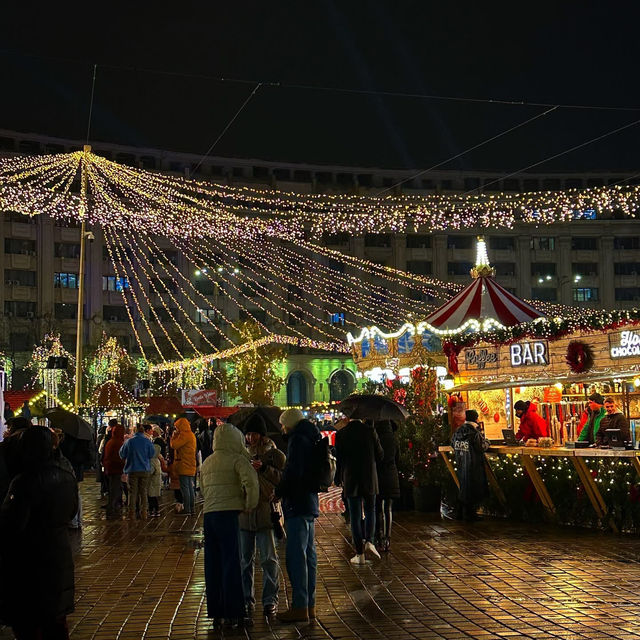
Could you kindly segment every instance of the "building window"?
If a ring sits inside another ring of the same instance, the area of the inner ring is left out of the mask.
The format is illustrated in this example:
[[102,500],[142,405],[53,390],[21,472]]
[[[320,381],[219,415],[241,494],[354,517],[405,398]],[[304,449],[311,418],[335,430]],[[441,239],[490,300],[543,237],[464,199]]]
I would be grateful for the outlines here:
[[492,250],[504,250],[513,251],[515,247],[515,240],[513,237],[505,236],[493,236],[489,238],[489,248]]
[[423,260],[407,260],[407,271],[414,274],[423,275],[432,275],[432,262]]
[[324,233],[322,237],[323,242],[327,245],[340,246],[347,246],[349,243],[350,234],[346,233]]
[[614,265],[614,275],[630,275],[635,276],[640,273],[640,263],[636,262],[615,262]]
[[341,369],[332,375],[329,382],[330,398],[330,402],[338,402],[351,395],[355,388],[355,381],[353,376],[348,370]]
[[196,290],[200,293],[204,295],[214,295],[215,288],[214,282],[208,279],[197,278],[193,284]]
[[556,263],[535,263],[531,263],[531,275],[539,277],[554,276],[556,275]]
[[640,301],[640,287],[622,287],[618,288],[615,288],[615,301]]
[[530,241],[530,248],[536,250],[551,251],[555,250],[555,237],[532,237]]
[[387,248],[391,247],[391,236],[388,234],[377,234],[369,233],[365,235],[365,247],[378,247]]
[[598,301],[598,288],[590,287],[585,288],[573,288],[573,302],[594,302]]
[[126,306],[118,305],[103,305],[103,319],[108,322],[127,322],[129,319]]
[[406,236],[406,248],[431,248],[431,236],[423,234],[410,234]]
[[150,264],[155,265],[161,262],[165,263],[169,262],[177,266],[178,264],[178,251],[162,250],[159,256],[150,252],[149,259]]
[[515,276],[515,271],[516,267],[515,263],[511,262],[498,262],[493,265],[497,276],[501,276],[508,277]]
[[636,250],[640,249],[640,237],[632,237],[618,237],[614,238],[614,250]]
[[554,288],[537,287],[533,287],[531,291],[532,298],[536,300],[552,302],[557,302],[557,290]]
[[345,316],[344,312],[336,312],[338,313],[333,313],[329,314],[330,316],[330,323],[334,325],[344,325],[345,321]]
[[68,320],[77,318],[77,305],[73,304],[56,303],[54,306],[54,314],[56,319],[64,320],[68,318]]
[[574,276],[578,275],[583,276],[598,276],[598,263],[572,263],[572,272]]
[[9,254],[36,255],[36,245],[35,241],[12,238],[5,238],[4,244],[5,248],[5,253]]
[[198,309],[197,311],[196,322],[209,324],[214,323],[218,323],[221,319],[221,315],[217,309]]
[[287,384],[287,404],[290,406],[306,406],[308,403],[308,387],[307,380],[303,372],[299,371],[294,371],[289,377]]
[[577,251],[592,251],[598,249],[598,238],[594,237],[572,237],[571,242],[571,249]]
[[455,235],[449,235],[447,238],[447,249],[473,249],[475,245],[475,236]]
[[70,288],[75,289],[79,288],[79,279],[77,273],[60,273],[56,272],[54,275],[54,288]]
[[469,275],[470,271],[473,267],[473,263],[465,261],[460,262],[448,262],[448,275]]
[[[165,294],[168,292],[172,293],[176,293],[178,289],[177,282],[171,279],[167,278],[153,278],[151,281],[151,290],[159,295]],[[128,286],[124,287],[128,289]]]
[[127,277],[103,276],[103,291],[116,291],[120,292],[130,288],[130,284]]
[[80,257],[80,244],[72,243],[68,243],[56,242],[54,245],[54,255],[56,258],[79,259]]
[[31,271],[16,269],[5,269],[5,283],[21,286],[34,287],[36,286],[36,271]]
[[4,315],[9,318],[13,317],[20,318],[34,318],[36,313],[36,302],[14,301],[4,301]]

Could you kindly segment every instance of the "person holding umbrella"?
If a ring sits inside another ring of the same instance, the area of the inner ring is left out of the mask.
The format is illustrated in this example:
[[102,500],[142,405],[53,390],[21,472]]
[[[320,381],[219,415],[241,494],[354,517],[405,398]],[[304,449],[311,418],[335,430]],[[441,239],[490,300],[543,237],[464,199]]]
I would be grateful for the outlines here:
[[365,565],[365,551],[369,552],[379,560],[380,556],[373,543],[375,528],[375,513],[376,497],[379,491],[377,465],[383,462],[384,452],[377,433],[374,429],[372,422],[363,422],[359,420],[352,420],[336,434],[335,446],[338,469],[336,476],[343,487],[349,509],[352,535],[356,555],[349,561],[356,565]]

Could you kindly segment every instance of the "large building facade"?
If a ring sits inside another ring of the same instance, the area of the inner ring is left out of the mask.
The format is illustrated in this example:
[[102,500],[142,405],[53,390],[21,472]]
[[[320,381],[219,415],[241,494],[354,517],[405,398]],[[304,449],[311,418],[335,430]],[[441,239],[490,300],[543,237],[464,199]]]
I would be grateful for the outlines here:
[[[597,308],[627,308],[640,303],[640,224],[634,220],[596,217],[581,211],[573,222],[539,227],[521,225],[512,229],[402,234],[328,235],[322,241],[328,246],[351,255],[418,274],[431,275],[443,281],[467,283],[475,255],[475,234],[483,232],[488,241],[489,256],[501,284],[522,298]],[[80,229],[40,215],[32,218],[6,212],[0,228],[0,260],[4,265],[4,286],[1,291],[2,328],[0,346],[19,370],[42,334],[59,330],[66,348],[74,350],[80,243]],[[301,165],[222,158],[209,158],[163,151],[96,144],[93,152],[123,164],[241,185],[261,186],[308,193],[344,191],[362,193],[387,189],[410,176],[407,171]],[[96,345],[103,331],[118,336],[126,347],[135,354],[137,347],[120,289],[128,284],[114,272],[102,234],[95,228],[94,241],[88,244],[84,344]],[[543,189],[581,188],[622,183],[633,179],[632,173],[556,174],[530,174],[503,180],[495,173],[437,171],[404,183],[402,189],[409,193],[460,192],[486,188],[516,192]],[[282,405],[303,405],[334,400],[351,390],[356,382],[353,361],[346,355],[327,357],[299,350],[290,354],[285,368],[286,384],[275,399]],[[78,142],[0,130],[0,155],[72,152],[82,147]],[[211,300],[211,309],[220,308],[232,322],[243,317],[228,293],[199,281],[192,265],[176,250],[165,243],[165,255]],[[205,309],[197,311],[193,320],[209,332]],[[350,315],[338,300],[326,313]],[[158,294],[148,291],[150,305]]]

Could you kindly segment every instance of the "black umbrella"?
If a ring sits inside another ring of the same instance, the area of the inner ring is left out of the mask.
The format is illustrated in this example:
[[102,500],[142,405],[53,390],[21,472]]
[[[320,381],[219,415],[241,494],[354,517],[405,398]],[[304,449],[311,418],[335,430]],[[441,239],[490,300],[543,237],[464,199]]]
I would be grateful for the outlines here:
[[265,422],[267,433],[279,433],[281,430],[279,419],[283,411],[279,407],[273,406],[257,406],[255,407],[247,407],[241,408],[236,412],[229,416],[228,422],[239,428],[240,430],[244,431],[244,426],[248,419],[254,415],[259,415]]
[[338,409],[348,417],[354,419],[369,419],[374,421],[387,420],[398,422],[402,422],[408,417],[409,413],[405,407],[391,400],[384,396],[373,394],[353,394],[341,402]]
[[91,441],[93,438],[93,431],[91,425],[76,414],[65,410],[59,407],[49,409],[45,410],[44,414],[52,427],[61,429],[66,434],[74,437],[80,440],[86,440]]

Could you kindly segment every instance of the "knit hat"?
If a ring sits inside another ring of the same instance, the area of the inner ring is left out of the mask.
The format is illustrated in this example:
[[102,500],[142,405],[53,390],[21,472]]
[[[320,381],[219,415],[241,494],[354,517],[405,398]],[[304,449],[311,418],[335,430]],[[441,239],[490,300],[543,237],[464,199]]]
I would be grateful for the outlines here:
[[604,403],[604,397],[599,393],[594,393],[589,396],[589,401],[591,401],[599,405],[603,405]]
[[468,422],[477,422],[478,420],[479,415],[477,411],[470,409],[472,410],[467,410],[465,413],[465,420]]
[[520,410],[525,412],[528,408],[530,403],[522,400],[518,400],[514,405],[514,410],[516,411]]
[[286,431],[292,430],[300,421],[304,419],[304,415],[300,409],[292,408],[284,411],[280,416],[279,421]]
[[263,418],[258,414],[254,413],[244,422],[243,429],[245,434],[252,433],[256,433],[266,437],[267,433],[266,426]]

